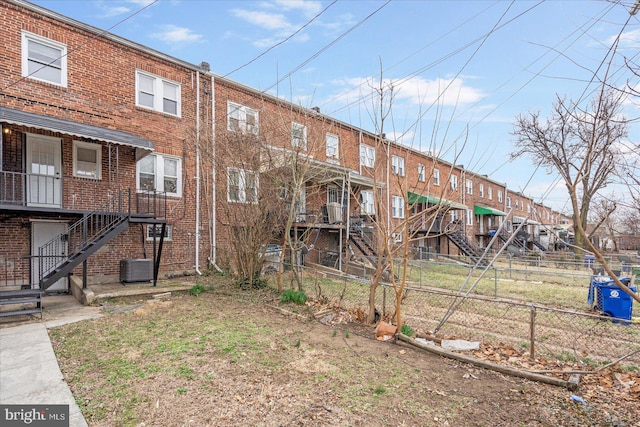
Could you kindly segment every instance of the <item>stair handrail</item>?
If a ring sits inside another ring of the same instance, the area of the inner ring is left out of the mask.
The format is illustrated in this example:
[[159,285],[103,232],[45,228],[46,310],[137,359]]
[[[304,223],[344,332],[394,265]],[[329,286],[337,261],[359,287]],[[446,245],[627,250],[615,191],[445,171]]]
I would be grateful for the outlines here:
[[126,203],[123,196],[123,191],[119,190],[115,195],[107,195],[108,200],[102,205],[84,216],[69,227],[66,233],[60,234],[38,248],[39,276],[38,284],[42,282],[43,278],[84,248],[131,215],[131,190],[128,188]]

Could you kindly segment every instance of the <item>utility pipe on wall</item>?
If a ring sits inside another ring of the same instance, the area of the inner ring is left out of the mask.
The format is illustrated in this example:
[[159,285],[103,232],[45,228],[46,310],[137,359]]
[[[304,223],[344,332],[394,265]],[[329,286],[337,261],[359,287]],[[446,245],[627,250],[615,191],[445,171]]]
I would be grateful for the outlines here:
[[196,173],[195,177],[196,183],[196,204],[195,227],[195,271],[200,275],[202,274],[199,268],[199,251],[200,229],[200,172],[199,174],[200,166],[200,87],[200,73],[198,70],[196,73]]

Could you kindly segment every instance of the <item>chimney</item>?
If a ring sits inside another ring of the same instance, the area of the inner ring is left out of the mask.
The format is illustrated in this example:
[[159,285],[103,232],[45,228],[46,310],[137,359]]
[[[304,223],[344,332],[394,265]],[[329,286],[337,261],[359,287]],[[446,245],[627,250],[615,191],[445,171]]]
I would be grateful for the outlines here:
[[201,61],[200,66],[201,70],[206,71],[204,72],[209,72],[210,70],[210,66],[208,62]]
[[316,112],[316,113],[320,113],[320,107],[316,106],[315,106],[310,109]]

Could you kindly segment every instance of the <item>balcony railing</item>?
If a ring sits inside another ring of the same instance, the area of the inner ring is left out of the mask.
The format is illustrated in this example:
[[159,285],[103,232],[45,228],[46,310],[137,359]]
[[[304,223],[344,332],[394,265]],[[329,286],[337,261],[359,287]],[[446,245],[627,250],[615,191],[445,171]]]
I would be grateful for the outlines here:
[[0,171],[0,206],[25,207],[40,207],[60,209],[90,211],[98,209],[119,194],[122,186],[116,183],[99,180],[76,177],[59,177],[47,175],[5,171]]

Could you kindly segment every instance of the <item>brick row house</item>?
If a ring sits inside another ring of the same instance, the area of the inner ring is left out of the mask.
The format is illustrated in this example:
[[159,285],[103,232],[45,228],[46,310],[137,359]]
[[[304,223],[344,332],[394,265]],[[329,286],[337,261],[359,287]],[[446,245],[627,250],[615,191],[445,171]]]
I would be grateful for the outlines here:
[[[21,0],[11,0],[0,3],[0,31],[6,50],[0,69],[0,231],[0,271],[13,285],[60,291],[69,290],[69,281],[83,284],[121,279],[134,260],[148,259],[154,277],[195,272],[233,261],[234,243],[257,216],[275,230],[273,243],[282,243],[283,224],[290,217],[292,239],[303,249],[291,255],[297,263],[318,263],[346,271],[351,260],[376,257],[378,225],[397,245],[409,240],[416,253],[428,252],[476,257],[482,249],[519,229],[522,248],[546,250],[539,237],[559,221],[561,215],[489,178],[387,139],[380,133],[367,131],[324,115],[316,108],[307,109],[213,74],[205,63],[191,64]],[[280,211],[260,209],[270,187],[279,198],[269,198]]]

